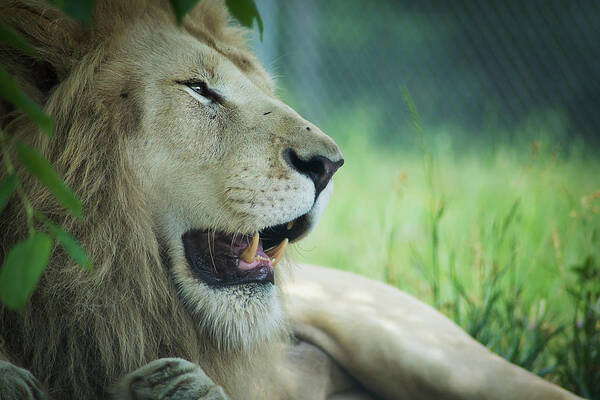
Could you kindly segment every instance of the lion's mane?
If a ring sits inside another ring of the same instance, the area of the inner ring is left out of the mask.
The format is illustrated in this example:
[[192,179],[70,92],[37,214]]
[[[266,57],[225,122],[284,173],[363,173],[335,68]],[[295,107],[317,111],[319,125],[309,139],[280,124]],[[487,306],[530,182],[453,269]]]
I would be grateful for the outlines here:
[[[158,24],[176,24],[166,1],[97,1],[92,29],[69,19],[42,1],[1,1],[0,18],[26,38],[38,52],[39,59],[28,57],[6,46],[0,48],[0,63],[55,121],[55,137],[48,141],[20,111],[0,103],[0,127],[11,137],[35,146],[47,157],[82,201],[85,216],[81,221],[69,216],[48,191],[19,170],[19,177],[33,206],[74,235],[92,259],[94,270],[91,274],[75,264],[58,245],[54,247],[50,262],[23,316],[0,307],[0,327],[4,349],[11,361],[30,370],[50,390],[51,397],[89,399],[105,396],[104,389],[126,374],[155,359],[168,356],[182,357],[198,364],[233,396],[248,392],[243,382],[260,388],[260,382],[243,377],[255,368],[248,364],[261,358],[265,345],[255,349],[256,354],[239,354],[235,352],[216,352],[211,341],[199,335],[194,323],[179,301],[164,265],[164,258],[142,195],[138,189],[125,152],[125,143],[132,136],[143,111],[133,100],[129,109],[115,109],[108,88],[98,87],[93,78],[131,22],[137,18],[146,18]],[[246,49],[243,29],[229,26],[225,7],[221,3],[204,0],[186,20],[184,28],[211,46],[227,49],[229,58],[242,66],[251,56]],[[14,196],[0,217],[0,260],[18,240],[27,236],[26,217],[18,197]],[[124,85],[116,79],[113,85]],[[120,95],[128,95],[123,87]]]

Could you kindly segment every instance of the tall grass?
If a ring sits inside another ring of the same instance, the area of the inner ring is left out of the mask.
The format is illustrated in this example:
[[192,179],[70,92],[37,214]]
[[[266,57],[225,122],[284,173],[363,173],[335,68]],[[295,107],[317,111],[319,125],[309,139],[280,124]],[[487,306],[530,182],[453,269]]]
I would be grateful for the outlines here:
[[583,155],[574,148],[562,151],[552,143],[536,140],[528,146],[497,146],[492,149],[456,149],[443,133],[424,135],[416,118],[417,147],[409,149],[385,148],[371,145],[359,132],[341,140],[346,162],[335,178],[335,191],[327,211],[316,231],[297,247],[299,260],[327,265],[355,272],[390,283],[435,306],[459,324],[477,340],[507,359],[589,398],[600,400],[600,158]]

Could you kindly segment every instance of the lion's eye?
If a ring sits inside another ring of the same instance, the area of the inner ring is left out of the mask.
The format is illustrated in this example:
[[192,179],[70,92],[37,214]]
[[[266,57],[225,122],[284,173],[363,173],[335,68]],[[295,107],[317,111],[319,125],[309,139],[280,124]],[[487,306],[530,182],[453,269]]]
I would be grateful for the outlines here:
[[179,82],[187,87],[189,93],[203,104],[210,103],[217,103],[222,104],[223,100],[222,96],[218,94],[215,90],[209,88],[205,82],[201,81],[188,81],[186,82]]

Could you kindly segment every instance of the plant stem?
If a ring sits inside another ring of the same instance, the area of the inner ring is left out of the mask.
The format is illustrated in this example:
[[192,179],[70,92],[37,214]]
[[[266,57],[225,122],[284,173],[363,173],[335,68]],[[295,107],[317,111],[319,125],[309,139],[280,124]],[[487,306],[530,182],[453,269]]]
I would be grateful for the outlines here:
[[[17,193],[21,200],[25,209],[27,220],[28,232],[31,237],[35,232],[33,220],[34,216],[33,208],[24,191],[20,181],[17,178],[17,184],[16,189]],[[1,149],[5,167],[7,172],[7,176],[8,176],[16,172],[10,158],[9,149],[9,140],[2,130],[0,130],[0,149]]]

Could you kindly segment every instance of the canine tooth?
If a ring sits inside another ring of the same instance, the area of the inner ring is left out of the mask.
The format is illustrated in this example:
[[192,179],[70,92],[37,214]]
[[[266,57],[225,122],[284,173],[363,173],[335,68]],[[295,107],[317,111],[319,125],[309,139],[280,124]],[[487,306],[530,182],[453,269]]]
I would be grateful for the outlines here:
[[289,222],[288,221],[287,227],[286,225],[287,230],[291,230],[293,226],[295,223],[295,219],[293,220]]
[[278,246],[271,250],[265,252],[272,260],[272,266],[274,267],[280,260],[283,256],[284,253],[287,245],[289,241],[286,237]]
[[256,256],[257,251],[259,242],[259,234],[260,233],[256,232],[252,239],[251,243],[250,243],[242,253],[240,257],[247,263],[252,263],[254,260]]

